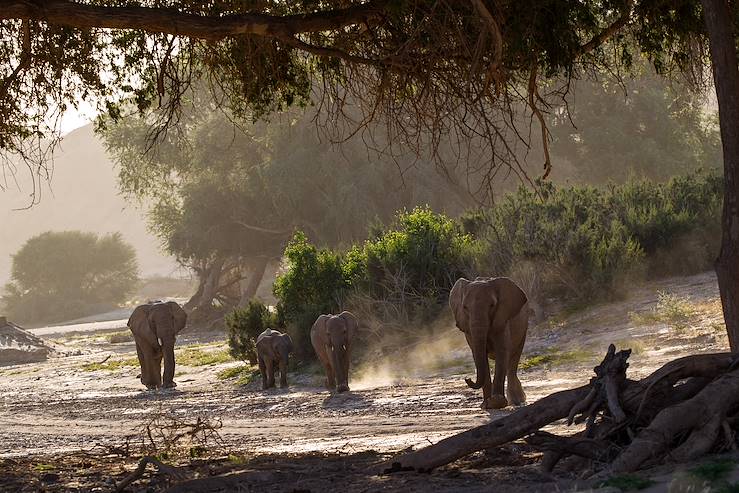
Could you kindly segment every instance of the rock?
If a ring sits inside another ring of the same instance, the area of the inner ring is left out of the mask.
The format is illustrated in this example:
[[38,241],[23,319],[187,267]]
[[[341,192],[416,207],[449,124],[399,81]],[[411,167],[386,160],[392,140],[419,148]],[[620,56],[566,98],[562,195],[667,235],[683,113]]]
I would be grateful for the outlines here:
[[18,326],[10,322],[4,317],[0,317],[0,366],[45,361],[54,350],[43,342],[43,340]]

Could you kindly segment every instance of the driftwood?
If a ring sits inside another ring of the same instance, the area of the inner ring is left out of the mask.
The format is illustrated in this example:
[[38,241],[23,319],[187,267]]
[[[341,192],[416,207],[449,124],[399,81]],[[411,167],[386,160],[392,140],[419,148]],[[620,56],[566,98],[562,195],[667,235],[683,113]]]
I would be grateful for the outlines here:
[[117,493],[122,491],[132,483],[142,477],[148,464],[151,464],[155,466],[159,472],[166,474],[175,480],[181,480],[185,478],[184,474],[176,467],[167,465],[155,458],[150,456],[144,456],[140,461],[136,469],[119,483],[114,490]]
[[[645,464],[661,460],[689,460],[708,452],[736,448],[734,428],[739,427],[739,419],[733,416],[739,408],[739,357],[730,353],[705,354],[685,357],[670,362],[640,381],[626,379],[630,350],[619,351],[611,344],[603,361],[594,369],[596,374],[588,385],[556,393],[489,423],[444,439],[432,445],[397,457],[382,465],[382,472],[411,471],[429,471],[477,451],[494,447],[525,437],[528,443],[545,452],[542,468],[550,471],[561,458],[570,455],[585,457],[614,472],[627,472],[635,470]],[[568,424],[586,422],[585,430],[568,437],[562,437],[539,431],[543,427],[566,417]]]

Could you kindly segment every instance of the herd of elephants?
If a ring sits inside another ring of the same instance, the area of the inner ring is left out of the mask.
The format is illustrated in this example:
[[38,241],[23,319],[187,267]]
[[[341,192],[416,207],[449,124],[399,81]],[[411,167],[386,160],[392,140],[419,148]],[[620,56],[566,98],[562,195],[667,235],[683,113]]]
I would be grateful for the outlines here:
[[[468,386],[474,389],[483,389],[482,409],[503,408],[509,404],[518,405],[525,403],[525,394],[517,375],[517,371],[528,328],[527,296],[515,282],[505,277],[491,278],[479,277],[471,281],[463,278],[457,280],[450,292],[449,301],[457,326],[464,334],[472,353],[476,369],[476,380],[465,379]],[[136,307],[127,323],[134,336],[141,369],[141,382],[149,389],[174,387],[175,356],[174,349],[176,335],[186,326],[187,314],[175,301],[150,303]],[[349,390],[348,379],[352,344],[358,328],[357,318],[350,312],[344,311],[337,315],[325,314],[318,317],[310,331],[311,343],[326,373],[326,387],[341,393]],[[281,387],[287,387],[287,358],[293,347],[290,336],[268,328],[255,341],[264,390],[275,386],[275,372],[279,370]],[[494,375],[491,381],[488,356],[495,360]],[[165,364],[162,375],[162,359]]]

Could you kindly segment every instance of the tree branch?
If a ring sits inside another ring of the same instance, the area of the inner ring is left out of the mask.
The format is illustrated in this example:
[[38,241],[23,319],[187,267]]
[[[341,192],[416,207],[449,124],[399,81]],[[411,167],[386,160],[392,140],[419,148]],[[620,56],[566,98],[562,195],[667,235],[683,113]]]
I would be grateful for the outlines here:
[[353,25],[370,23],[383,17],[386,0],[373,0],[366,3],[345,8],[306,14],[280,16],[254,13],[226,15],[201,15],[182,12],[173,9],[153,7],[115,7],[88,5],[66,0],[45,0],[34,2],[23,0],[0,0],[0,20],[16,19],[40,21],[55,25],[76,28],[137,29],[154,33],[161,33],[213,41],[246,34],[269,37],[291,36],[295,34],[334,31]]
[[578,56],[586,54],[598,47],[619,31],[628,22],[634,6],[634,0],[627,0],[624,10],[619,18],[602,31],[595,36],[588,42],[582,46],[577,54]]

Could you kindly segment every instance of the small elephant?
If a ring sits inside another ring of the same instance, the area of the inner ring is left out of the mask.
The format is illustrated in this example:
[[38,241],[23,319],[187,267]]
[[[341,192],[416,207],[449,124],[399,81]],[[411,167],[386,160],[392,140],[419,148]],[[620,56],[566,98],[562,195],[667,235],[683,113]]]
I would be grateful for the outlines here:
[[289,335],[268,328],[258,336],[256,343],[256,347],[260,372],[262,376],[262,388],[266,389],[275,387],[275,371],[277,366],[279,366],[280,376],[280,385],[283,389],[287,387],[287,375],[288,357],[289,353],[293,351],[293,342]]
[[[472,351],[476,369],[476,383],[469,379],[465,379],[468,386],[474,389],[483,388],[483,409],[506,407],[510,403],[517,405],[525,403],[526,397],[517,374],[519,362],[525,342],[528,324],[527,296],[510,278],[485,278],[479,277],[472,281],[462,278],[458,279],[450,293],[449,303],[454,315],[457,327],[463,332]],[[494,376],[491,384],[488,356],[494,357],[495,362]],[[504,384],[507,377],[507,400],[504,394]]]
[[[175,369],[174,347],[176,336],[185,326],[187,318],[185,311],[175,302],[154,302],[139,306],[134,310],[127,323],[134,337],[141,370],[141,381],[148,389],[165,388],[171,388],[177,386],[173,380]],[[164,361],[164,373],[162,379],[161,368],[162,357]]]
[[319,316],[313,325],[310,334],[313,347],[320,361],[324,367],[327,375],[326,386],[330,389],[340,392],[349,391],[348,378],[352,341],[358,326],[356,317],[348,311],[343,311],[338,315],[324,314]]

